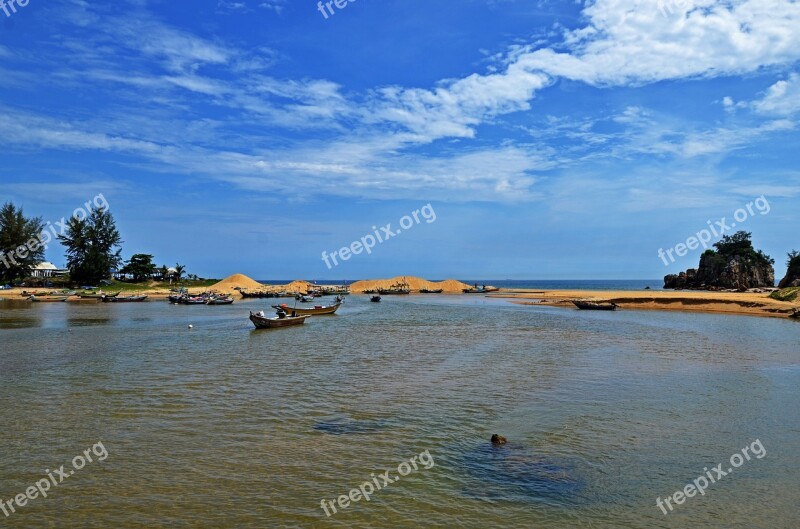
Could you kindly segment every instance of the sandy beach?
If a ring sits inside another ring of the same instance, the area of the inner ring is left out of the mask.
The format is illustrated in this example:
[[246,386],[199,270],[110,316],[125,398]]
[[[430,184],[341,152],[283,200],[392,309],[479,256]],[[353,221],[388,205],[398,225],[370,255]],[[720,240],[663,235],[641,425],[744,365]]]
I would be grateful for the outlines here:
[[800,302],[784,302],[771,299],[767,293],[740,293],[701,291],[667,291],[659,290],[637,291],[598,291],[576,290],[516,290],[512,292],[504,291],[488,296],[509,299],[516,303],[530,305],[542,305],[574,308],[572,300],[586,300],[615,303],[622,309],[677,311],[716,313],[768,317],[786,318],[796,308],[800,307]]
[[[410,276],[402,276],[388,279],[363,280],[350,285],[352,294],[360,294],[367,290],[378,288],[388,288],[402,281],[406,281],[414,296],[420,288],[443,289],[443,294],[481,296],[504,299],[523,305],[542,305],[575,309],[572,300],[586,300],[616,303],[621,309],[699,312],[785,318],[796,308],[800,308],[800,301],[786,302],[771,299],[767,293],[753,293],[661,290],[634,291],[612,290],[607,291],[589,290],[551,290],[505,289],[489,294],[463,294],[461,290],[470,286],[455,280],[436,282]],[[294,292],[299,291],[304,292],[314,284],[300,279],[284,285],[265,285],[241,274],[235,274],[209,287],[189,288],[191,293],[210,291],[229,293],[238,298],[238,289]],[[37,288],[15,288],[10,290],[0,291],[0,298],[23,300],[22,292],[48,290]],[[140,289],[137,293],[148,295],[153,300],[166,299],[170,293],[167,288]],[[109,286],[108,291],[113,292],[114,288]]]

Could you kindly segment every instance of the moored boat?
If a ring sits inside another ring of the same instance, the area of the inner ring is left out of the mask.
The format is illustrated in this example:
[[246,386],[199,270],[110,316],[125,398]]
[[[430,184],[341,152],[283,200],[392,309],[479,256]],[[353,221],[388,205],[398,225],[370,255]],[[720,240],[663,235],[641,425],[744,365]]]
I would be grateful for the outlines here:
[[443,293],[444,289],[421,289],[418,291],[422,294],[439,294]]
[[124,303],[143,302],[148,299],[148,295],[132,295],[128,296],[106,297],[102,298],[103,303],[104,302]]
[[574,300],[572,304],[575,304],[578,309],[583,310],[615,311],[618,307],[615,303],[611,302],[595,302],[578,300]]
[[219,297],[213,297],[208,299],[206,303],[208,305],[229,305],[234,303],[233,297],[229,296],[221,296]]
[[250,319],[257,329],[262,329],[277,328],[303,324],[309,316],[307,315],[289,316],[281,310],[278,316],[271,318],[265,317],[263,312],[253,313],[251,310],[250,315]]
[[293,312],[299,315],[325,315],[334,314],[343,303],[337,303],[327,306],[316,306],[312,308],[308,308],[296,307],[292,308],[285,304],[273,306],[277,311]]
[[40,296],[32,295],[29,299],[33,302],[63,302],[67,300],[69,296]]
[[118,290],[118,292],[110,294],[105,294],[101,292],[93,293],[81,293],[77,295],[82,299],[95,299],[114,298],[118,296],[122,292]]
[[377,303],[381,301],[381,296],[379,295],[373,295],[372,297],[371,295],[370,301],[373,302]]
[[476,283],[474,287],[462,289],[462,292],[466,294],[480,294],[496,292],[500,290],[498,287],[488,286],[484,285],[479,287]]

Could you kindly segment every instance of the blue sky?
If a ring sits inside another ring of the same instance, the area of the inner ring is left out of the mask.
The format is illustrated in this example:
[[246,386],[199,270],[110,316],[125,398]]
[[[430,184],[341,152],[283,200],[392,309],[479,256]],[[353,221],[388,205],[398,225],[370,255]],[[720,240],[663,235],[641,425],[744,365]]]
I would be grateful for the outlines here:
[[[153,253],[159,264],[181,262],[198,275],[219,277],[238,272],[261,278],[353,279],[404,274],[441,278],[655,278],[697,265],[700,248],[665,266],[658,255],[700,231],[764,195],[770,213],[757,211],[738,226],[754,233],[755,244],[776,258],[776,275],[783,276],[786,251],[800,247],[798,235],[800,179],[800,4],[786,0],[669,1],[357,0],[325,18],[313,0],[31,1],[8,16],[0,9],[0,201],[11,200],[48,221],[56,221],[101,192],[108,199],[125,242],[122,254]],[[344,246],[430,203],[437,217],[329,270],[320,257]],[[47,258],[63,265],[63,248],[53,245]]]

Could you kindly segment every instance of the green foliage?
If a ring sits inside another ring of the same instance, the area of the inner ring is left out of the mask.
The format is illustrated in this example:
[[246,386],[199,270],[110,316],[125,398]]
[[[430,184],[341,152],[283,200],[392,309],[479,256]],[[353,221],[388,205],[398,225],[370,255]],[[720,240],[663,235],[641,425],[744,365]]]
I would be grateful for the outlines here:
[[121,273],[131,275],[134,281],[139,282],[144,280],[153,276],[156,270],[156,266],[152,261],[154,255],[144,254],[134,254],[126,264],[118,271]]
[[180,281],[182,278],[182,276],[185,271],[186,267],[177,263],[176,264],[175,269],[176,271],[174,275],[174,277],[176,281]]
[[791,287],[776,291],[771,293],[769,297],[781,301],[795,301],[800,293],[800,287]]
[[2,283],[11,282],[26,277],[35,266],[44,259],[44,248],[39,237],[43,230],[43,223],[41,218],[26,218],[21,208],[17,208],[10,202],[0,208],[0,279]]
[[787,266],[790,271],[795,270],[800,271],[800,252],[796,250],[791,250],[787,255]]
[[760,250],[756,251],[753,247],[750,232],[740,231],[732,235],[723,236],[721,240],[714,244],[718,254],[724,257],[726,261],[734,257],[740,257],[749,262],[765,266],[770,266],[775,263],[774,259],[764,253]]
[[79,283],[94,283],[110,277],[112,270],[116,269],[121,263],[120,250],[121,238],[112,215],[107,209],[102,210],[94,210],[87,219],[70,218],[66,227],[66,234],[58,237],[59,241],[66,247],[67,264],[72,280]]

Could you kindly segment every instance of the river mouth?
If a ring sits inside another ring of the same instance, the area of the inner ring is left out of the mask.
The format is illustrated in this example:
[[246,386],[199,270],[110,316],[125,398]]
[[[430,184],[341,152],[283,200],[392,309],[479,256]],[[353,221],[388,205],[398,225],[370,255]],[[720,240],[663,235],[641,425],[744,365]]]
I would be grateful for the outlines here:
[[[88,464],[50,494],[4,520],[9,527],[131,527],[188,525],[215,527],[415,526],[506,527],[679,527],[690,516],[693,527],[718,528],[722,511],[733,526],[779,527],[794,516],[798,486],[791,472],[800,462],[800,417],[795,397],[800,378],[800,326],[790,321],[697,314],[627,311],[605,314],[516,305],[503,300],[432,295],[375,303],[352,295],[335,318],[311,318],[303,327],[252,334],[248,311],[269,309],[266,301],[241,302],[227,307],[173,307],[165,302],[120,305],[42,304],[0,310],[0,421],[9,427],[0,430],[0,498],[13,498],[42,477],[44,470],[67,464],[99,440],[109,452],[106,460]],[[656,504],[758,438],[767,456],[751,459],[699,496],[688,499],[665,517]],[[399,479],[328,518],[320,506],[380,477],[386,470]],[[494,432],[509,437],[508,445],[494,446],[488,441]],[[433,465],[418,463],[426,451]]]

